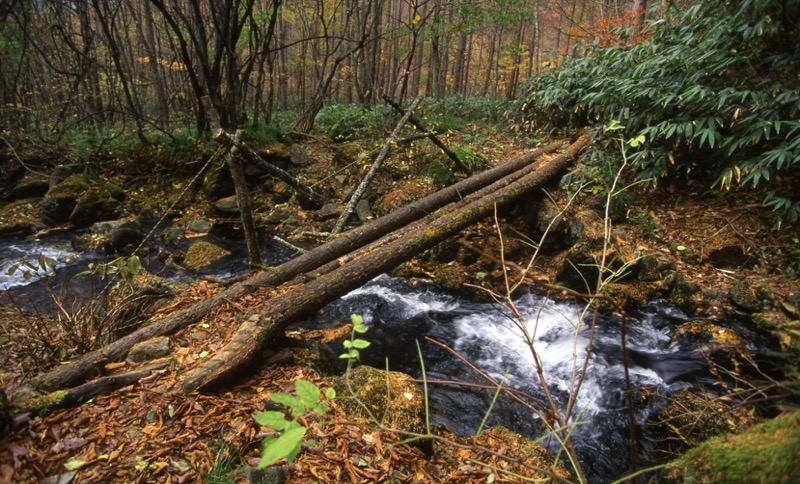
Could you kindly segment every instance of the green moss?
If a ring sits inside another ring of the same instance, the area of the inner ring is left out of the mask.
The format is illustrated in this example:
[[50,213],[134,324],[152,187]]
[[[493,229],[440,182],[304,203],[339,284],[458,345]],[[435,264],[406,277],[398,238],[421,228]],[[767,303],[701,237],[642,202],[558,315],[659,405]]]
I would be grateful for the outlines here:
[[750,428],[747,432],[733,436],[724,435],[710,439],[669,464],[664,471],[663,476],[667,482],[800,482],[800,414],[800,410]]
[[66,390],[60,390],[25,402],[24,406],[24,410],[31,411],[41,416],[49,414],[60,407],[66,398],[68,394]]

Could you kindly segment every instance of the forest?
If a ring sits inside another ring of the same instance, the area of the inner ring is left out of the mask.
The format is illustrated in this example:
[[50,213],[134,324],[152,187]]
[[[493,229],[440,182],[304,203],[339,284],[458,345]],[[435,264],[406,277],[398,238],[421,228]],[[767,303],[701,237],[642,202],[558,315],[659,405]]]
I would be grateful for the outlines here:
[[0,14],[0,482],[468,482],[789,481],[800,479],[800,286],[800,0],[3,0]]

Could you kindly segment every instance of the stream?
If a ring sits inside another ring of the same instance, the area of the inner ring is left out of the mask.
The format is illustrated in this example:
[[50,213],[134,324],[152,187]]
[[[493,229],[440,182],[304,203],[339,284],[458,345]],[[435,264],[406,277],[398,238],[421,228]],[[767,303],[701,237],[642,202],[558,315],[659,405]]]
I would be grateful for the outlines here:
[[[370,331],[362,336],[373,344],[361,352],[362,363],[382,368],[388,363],[389,367],[422,379],[421,365],[417,347],[419,341],[427,379],[484,384],[488,383],[460,359],[424,338],[429,337],[452,348],[476,367],[507,387],[523,391],[542,401],[545,397],[529,349],[524,343],[519,330],[495,303],[481,302],[473,290],[447,291],[433,284],[383,275],[325,307],[313,319],[299,323],[306,327],[328,327],[350,321],[350,314],[361,314]],[[573,440],[585,471],[592,482],[609,482],[623,475],[628,467],[629,439],[625,378],[620,346],[620,319],[598,315],[588,373],[575,403]],[[689,320],[688,316],[666,302],[654,301],[635,310],[628,319],[629,372],[634,392],[646,388],[664,397],[675,391],[713,382],[704,359],[694,351],[674,346],[671,336],[678,323]],[[562,412],[569,398],[574,356],[581,360],[590,338],[590,313],[576,336],[575,329],[583,308],[574,303],[552,301],[528,291],[514,301],[534,341],[550,391]],[[502,425],[534,440],[544,435],[545,424],[533,411],[503,396],[492,405],[494,390],[431,383],[429,400],[431,423],[445,425],[456,433],[474,435],[490,408],[486,426]],[[4,291],[39,305],[50,297],[37,277],[25,279],[20,271],[8,275],[7,268],[23,259],[34,263],[39,254],[59,261],[55,273],[48,276],[48,284],[65,284],[76,293],[86,293],[90,288],[77,286],[71,276],[86,269],[86,264],[108,259],[98,254],[77,253],[69,248],[69,237],[63,236],[36,242],[14,239],[0,239],[0,295]],[[208,273],[226,277],[247,271],[244,242],[218,239],[211,241],[232,251],[231,256],[208,269]],[[640,444],[640,462],[647,460],[647,445],[641,436],[643,425],[654,410],[652,398],[634,409]],[[287,260],[293,254],[281,245],[262,244],[265,262],[273,265]],[[157,260],[144,259],[146,268],[172,280],[187,276],[171,268],[164,268]],[[751,353],[765,352],[763,341],[745,336]],[[714,321],[747,332],[748,321]],[[540,443],[557,452],[559,444],[552,438],[544,438]],[[343,351],[340,342],[332,346],[337,355]],[[151,247],[159,245],[154,237]]]

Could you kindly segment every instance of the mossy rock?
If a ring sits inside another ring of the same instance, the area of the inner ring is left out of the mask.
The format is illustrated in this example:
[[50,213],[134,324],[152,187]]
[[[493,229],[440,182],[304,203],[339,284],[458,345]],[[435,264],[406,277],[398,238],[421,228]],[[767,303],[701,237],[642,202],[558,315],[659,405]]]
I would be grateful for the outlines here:
[[70,214],[69,219],[72,224],[77,227],[87,227],[98,221],[109,220],[116,217],[120,209],[120,204],[104,187],[98,186],[93,186],[88,189],[77,199],[74,207]]
[[525,476],[532,481],[539,479],[547,481],[551,480],[549,475],[554,475],[564,482],[572,481],[572,476],[565,466],[558,462],[553,453],[537,443],[518,434],[504,427],[497,426],[483,431],[475,439],[475,443],[480,446],[491,449],[504,449],[504,453],[509,457],[514,458],[525,463],[528,468],[545,470],[548,474],[542,473],[537,475]]
[[204,241],[197,241],[188,248],[183,261],[186,268],[195,271],[199,271],[205,268],[230,254],[230,252],[224,249]]
[[357,422],[374,425],[380,423],[385,427],[410,432],[422,433],[426,432],[424,421],[424,397],[417,383],[408,375],[398,372],[381,370],[363,365],[355,368],[337,380],[334,387],[337,393],[337,401],[349,418]]
[[719,399],[707,398],[696,394],[688,390],[682,390],[673,394],[670,398],[670,403],[657,415],[656,420],[657,425],[662,428],[666,436],[661,441],[661,445],[666,447],[668,451],[677,453],[694,446],[718,434],[737,433],[753,424],[752,408],[745,406],[731,406]]
[[662,292],[666,293],[668,300],[686,313],[692,315],[696,314],[699,306],[701,288],[696,284],[686,280],[684,276],[678,273],[672,273],[665,278],[661,287]]
[[729,300],[734,306],[747,312],[755,312],[760,310],[762,306],[761,301],[758,296],[755,288],[745,281],[741,281],[729,290]]
[[661,476],[664,482],[766,482],[783,483],[800,482],[800,411],[795,411],[755,426],[738,435],[723,435],[713,438],[690,450],[683,456],[667,465]]
[[78,200],[89,187],[88,181],[82,175],[71,175],[60,183],[52,187],[42,199],[40,217],[44,223],[51,226],[65,223],[69,220]]

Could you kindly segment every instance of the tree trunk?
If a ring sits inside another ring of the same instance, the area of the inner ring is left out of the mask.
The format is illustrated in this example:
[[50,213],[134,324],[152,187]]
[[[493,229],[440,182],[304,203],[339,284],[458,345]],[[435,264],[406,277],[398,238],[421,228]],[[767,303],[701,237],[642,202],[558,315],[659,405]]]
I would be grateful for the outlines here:
[[423,96],[418,96],[404,114],[391,134],[384,144],[381,150],[370,169],[348,202],[342,214],[332,230],[331,236],[340,232],[351,215],[356,205],[365,192],[367,187],[386,157],[388,156],[391,145],[396,142],[403,127],[407,122],[423,99]]
[[295,189],[301,199],[305,201],[321,206],[325,201],[323,197],[293,176],[287,172],[267,162],[245,144],[237,141],[231,137],[228,133],[221,129],[216,129],[212,136],[214,140],[230,148],[235,146],[243,157],[256,164],[263,169],[269,174],[285,182]]
[[438,210],[445,205],[469,196],[502,178],[515,174],[531,164],[544,154],[551,153],[563,145],[561,140],[500,165],[492,169],[440,190],[418,201],[400,208],[385,216],[350,231],[277,267],[256,275],[198,303],[160,319],[104,347],[81,356],[69,362],[56,367],[30,381],[27,385],[41,392],[50,392],[85,380],[105,363],[121,360],[136,343],[158,336],[169,334],[198,321],[225,301],[234,300],[251,292],[257,287],[278,285],[286,282],[297,276],[314,270],[414,221]]
[[401,237],[339,268],[277,296],[247,316],[233,338],[210,358],[188,372],[176,390],[184,392],[191,392],[219,383],[255,358],[275,335],[291,323],[320,309],[333,300],[359,287],[378,275],[421,252],[435,246],[440,242],[493,213],[495,206],[512,202],[535,188],[540,188],[566,170],[579,150],[588,142],[588,136],[584,136],[562,155],[522,178],[468,204],[461,204],[457,211],[437,218],[429,223],[405,232]]
[[251,269],[260,267],[262,263],[261,258],[259,245],[252,214],[250,195],[248,191],[241,160],[238,154],[240,150],[241,140],[244,134],[244,130],[237,130],[234,140],[234,145],[230,149],[227,161],[235,187],[235,194],[246,242],[249,258],[249,266]]

